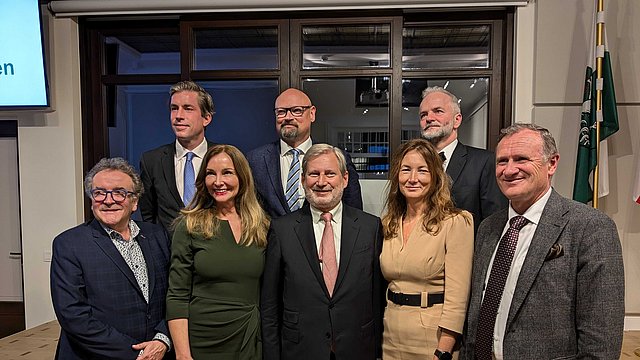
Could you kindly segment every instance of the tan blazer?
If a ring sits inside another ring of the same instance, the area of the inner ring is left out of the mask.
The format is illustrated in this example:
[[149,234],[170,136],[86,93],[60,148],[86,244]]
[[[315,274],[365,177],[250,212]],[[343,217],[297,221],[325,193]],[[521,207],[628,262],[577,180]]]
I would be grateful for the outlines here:
[[401,306],[388,301],[384,317],[383,351],[387,358],[401,358],[396,352],[401,352],[403,358],[412,353],[417,356],[432,355],[437,345],[440,327],[462,334],[470,288],[473,252],[474,248],[473,238],[474,228],[471,214],[465,211],[468,222],[462,214],[449,218],[442,222],[440,232],[435,236],[425,232],[421,226],[415,226],[403,249],[402,228],[396,237],[384,240],[380,258],[383,275],[389,282],[389,290],[409,294],[419,294],[423,292],[444,292],[445,296],[444,304],[437,304],[428,308],[409,306]]

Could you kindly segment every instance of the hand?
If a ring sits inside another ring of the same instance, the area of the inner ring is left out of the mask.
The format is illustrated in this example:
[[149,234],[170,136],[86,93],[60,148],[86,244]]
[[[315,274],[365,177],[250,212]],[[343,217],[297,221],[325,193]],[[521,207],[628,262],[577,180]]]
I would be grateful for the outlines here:
[[162,360],[167,350],[167,346],[162,342],[158,340],[149,341],[133,345],[132,348],[135,350],[139,350],[141,351],[136,360]]

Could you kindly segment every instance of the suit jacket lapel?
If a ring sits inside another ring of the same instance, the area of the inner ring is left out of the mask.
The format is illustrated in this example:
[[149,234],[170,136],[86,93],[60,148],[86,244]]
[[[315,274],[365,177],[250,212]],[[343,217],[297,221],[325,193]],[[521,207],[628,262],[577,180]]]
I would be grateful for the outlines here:
[[142,291],[139,286],[132,271],[110,238],[104,230],[98,221],[94,219],[90,224],[93,231],[94,240],[98,246],[116,266],[130,282],[135,289],[139,292],[140,296],[143,296]]
[[355,245],[358,240],[359,228],[357,224],[357,215],[348,207],[343,204],[342,226],[341,235],[340,262],[336,282],[334,289],[334,295],[336,294],[345,276]]
[[[478,263],[473,266],[479,271],[476,278],[477,284],[474,285],[483,290],[485,279],[486,281],[489,270],[489,265],[491,260],[500,240],[504,227],[508,220],[508,211],[505,209],[496,215],[495,226],[492,227],[489,235],[485,238],[479,239],[481,241],[477,250],[478,254],[473,260]],[[480,303],[481,301],[481,294],[480,296]]]
[[264,157],[267,173],[267,175],[270,180],[273,187],[273,190],[284,209],[285,209],[286,213],[290,212],[288,205],[285,198],[281,176],[280,161],[280,150],[279,141],[271,144],[265,157]]
[[461,173],[463,168],[466,163],[467,159],[467,151],[466,146],[459,142],[454,150],[447,166],[446,173],[450,176],[452,186],[456,182]]
[[181,197],[178,191],[176,182],[175,173],[174,157],[175,155],[175,144],[170,144],[163,150],[165,150],[161,159],[161,163],[164,176],[169,191],[178,205],[179,208],[183,208],[185,206]]
[[545,260],[547,254],[552,245],[557,241],[568,221],[565,217],[567,211],[562,202],[562,198],[552,189],[552,193],[544,209],[531,243],[518,278],[507,321],[507,330],[518,312],[529,292]]
[[294,226],[294,230],[297,236],[309,264],[317,280],[321,285],[326,295],[328,296],[328,291],[321,271],[318,253],[313,229],[312,218],[309,206],[305,205],[298,213],[298,217]]
[[155,270],[153,253],[151,247],[150,240],[143,234],[142,229],[138,236],[137,240],[143,254],[145,261],[147,269],[147,273],[149,290],[149,299],[153,293],[154,288],[155,284]]

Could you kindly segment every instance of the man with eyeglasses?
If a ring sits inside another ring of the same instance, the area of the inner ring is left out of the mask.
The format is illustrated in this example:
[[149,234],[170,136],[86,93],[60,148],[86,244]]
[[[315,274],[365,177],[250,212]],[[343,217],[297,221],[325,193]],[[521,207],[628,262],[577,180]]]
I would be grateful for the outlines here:
[[[299,209],[304,203],[305,196],[300,179],[301,162],[304,155],[312,145],[312,140],[310,136],[312,123],[316,121],[316,108],[306,94],[299,89],[289,88],[281,93],[275,100],[275,124],[280,140],[267,144],[248,153],[247,158],[251,167],[259,196],[266,211],[272,218],[276,218]],[[357,172],[348,154],[345,153],[349,178],[342,199],[344,203],[352,207],[362,210],[363,206],[360,186]]]
[[170,242],[168,234],[162,226],[131,220],[131,214],[136,210],[143,186],[133,167],[121,158],[106,158],[99,161],[86,175],[84,185],[86,194],[91,198],[91,208],[95,219],[63,232],[54,239],[50,277],[53,306],[61,328],[56,357],[60,359],[162,359],[170,348],[171,343],[165,317],[165,305],[170,255]]
[[204,156],[209,146],[214,145],[205,139],[205,128],[211,123],[214,112],[214,105],[212,97],[204,88],[192,81],[182,81],[173,85],[170,90],[170,117],[172,129],[176,137],[175,141],[144,153],[140,161],[141,178],[145,189],[145,195],[140,198],[140,210],[143,220],[162,225],[169,230],[173,221],[179,214],[180,210],[189,204],[195,193],[195,181]]

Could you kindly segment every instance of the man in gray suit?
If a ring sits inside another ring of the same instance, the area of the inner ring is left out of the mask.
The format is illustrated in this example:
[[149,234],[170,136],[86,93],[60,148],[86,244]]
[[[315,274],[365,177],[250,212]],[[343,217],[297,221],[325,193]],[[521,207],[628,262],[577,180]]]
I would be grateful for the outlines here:
[[615,223],[600,211],[561,196],[551,188],[551,179],[557,168],[559,156],[555,142],[548,130],[532,124],[516,124],[502,130],[496,153],[496,178],[501,191],[509,200],[509,208],[498,212],[483,221],[478,230],[478,245],[474,258],[471,295],[461,359],[619,359],[623,332],[624,308],[624,274],[620,243]]

